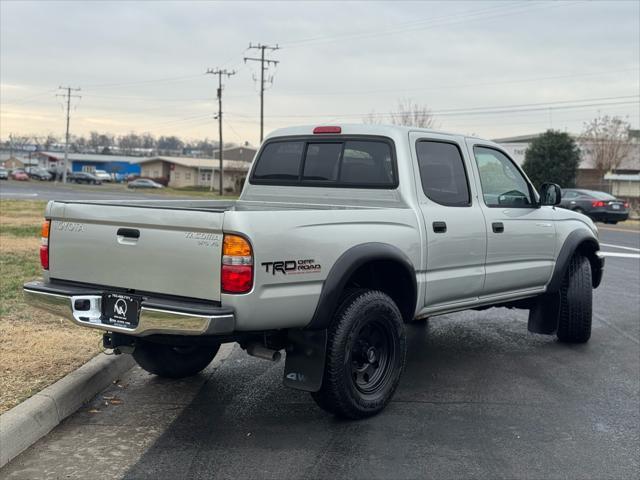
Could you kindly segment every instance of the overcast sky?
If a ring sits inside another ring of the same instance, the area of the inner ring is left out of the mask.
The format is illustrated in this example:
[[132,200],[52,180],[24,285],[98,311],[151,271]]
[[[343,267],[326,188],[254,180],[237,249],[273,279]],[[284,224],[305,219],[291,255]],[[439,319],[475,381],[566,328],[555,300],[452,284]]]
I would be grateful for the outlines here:
[[246,50],[250,42],[282,46],[267,57],[281,62],[267,73],[274,78],[265,95],[265,131],[296,124],[360,123],[367,113],[384,114],[394,109],[399,98],[410,98],[433,109],[440,129],[492,138],[539,132],[551,127],[578,133],[585,122],[599,113],[624,116],[638,129],[640,113],[640,1],[578,1],[363,2],[63,2],[15,2],[3,0],[0,4],[0,74],[1,112],[0,137],[5,139],[11,134],[64,134],[63,102],[54,96],[59,85],[80,87],[82,99],[73,99],[71,133],[85,134],[93,130],[118,134],[130,132],[217,139],[216,100],[217,77],[204,74],[209,66],[238,70],[236,75],[224,81],[225,141],[258,143],[259,133],[258,63],[243,63],[243,56],[258,56],[257,50]]

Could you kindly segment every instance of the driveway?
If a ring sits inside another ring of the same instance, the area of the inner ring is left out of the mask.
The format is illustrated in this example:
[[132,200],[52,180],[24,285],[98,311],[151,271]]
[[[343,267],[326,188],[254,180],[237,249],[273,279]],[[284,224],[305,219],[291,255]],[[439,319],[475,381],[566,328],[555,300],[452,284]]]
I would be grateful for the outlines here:
[[281,386],[283,363],[272,363],[247,356],[238,346],[227,345],[203,374],[181,381],[162,380],[135,369],[7,466],[1,473],[3,478],[118,478],[139,479],[218,478],[482,478],[558,478],[609,479],[636,478],[640,467],[640,252],[638,231],[602,228],[601,237],[606,252],[627,254],[608,256],[603,285],[595,291],[593,337],[587,345],[564,346],[551,337],[527,333],[525,311],[498,309],[434,317],[424,326],[408,326],[409,352],[407,369],[394,400],[382,414],[368,420],[352,422],[338,420],[322,412],[306,394]]

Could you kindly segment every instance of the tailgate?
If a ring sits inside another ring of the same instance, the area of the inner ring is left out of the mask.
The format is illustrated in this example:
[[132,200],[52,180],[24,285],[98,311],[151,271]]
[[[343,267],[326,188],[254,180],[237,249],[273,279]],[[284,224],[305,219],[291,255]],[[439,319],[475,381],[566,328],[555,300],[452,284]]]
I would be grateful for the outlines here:
[[152,207],[70,203],[54,203],[49,214],[52,221],[50,237],[50,278],[157,293],[218,301],[220,297],[220,270],[221,258],[223,210],[208,211]]

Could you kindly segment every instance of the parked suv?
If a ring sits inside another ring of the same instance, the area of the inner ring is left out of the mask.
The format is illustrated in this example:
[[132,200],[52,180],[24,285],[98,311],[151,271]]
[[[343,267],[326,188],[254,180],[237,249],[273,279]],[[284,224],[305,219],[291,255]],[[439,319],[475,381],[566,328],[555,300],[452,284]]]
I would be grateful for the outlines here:
[[545,183],[538,193],[521,169],[498,144],[481,139],[399,126],[349,125],[287,128],[272,133],[261,146],[239,200],[52,201],[47,205],[40,255],[44,279],[23,285],[27,297],[33,304],[66,316],[79,325],[104,330],[104,345],[119,353],[131,353],[142,368],[161,377],[180,378],[198,373],[211,362],[223,342],[236,342],[251,355],[274,361],[285,351],[284,385],[309,392],[320,407],[344,418],[363,418],[380,412],[393,396],[405,366],[407,341],[404,324],[437,315],[496,306],[529,310],[528,330],[555,336],[563,343],[585,343],[591,336],[592,292],[601,282],[604,264],[594,223],[584,215],[556,207],[562,198],[559,186]]

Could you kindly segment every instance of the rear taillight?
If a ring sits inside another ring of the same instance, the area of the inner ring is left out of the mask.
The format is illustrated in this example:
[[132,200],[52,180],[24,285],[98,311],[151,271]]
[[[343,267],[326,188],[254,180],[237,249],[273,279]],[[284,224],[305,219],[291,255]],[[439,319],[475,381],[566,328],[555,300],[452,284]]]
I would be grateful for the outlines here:
[[50,220],[46,220],[42,222],[41,234],[40,259],[41,265],[43,269],[48,270],[49,268],[49,240],[50,224]]
[[593,202],[592,203],[592,207],[596,208],[600,207],[604,207],[605,205],[606,204],[602,201],[595,201]]
[[244,238],[237,235],[225,234],[223,243],[221,277],[221,289],[223,293],[232,293],[236,294],[249,292],[252,288],[253,284],[253,258],[251,244]]
[[624,204],[624,208],[628,209],[629,207],[629,202],[625,202]]

